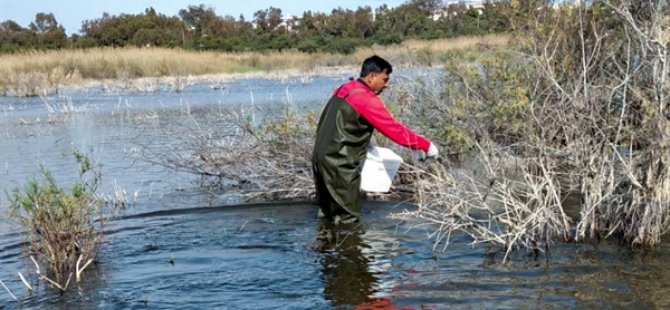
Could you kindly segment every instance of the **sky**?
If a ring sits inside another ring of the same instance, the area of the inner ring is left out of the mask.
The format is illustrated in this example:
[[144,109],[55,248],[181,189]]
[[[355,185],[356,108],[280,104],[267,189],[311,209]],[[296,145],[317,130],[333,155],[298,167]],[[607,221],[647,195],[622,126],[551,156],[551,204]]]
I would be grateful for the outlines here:
[[384,4],[390,7],[396,7],[408,0],[278,0],[272,1],[250,0],[221,0],[217,1],[209,0],[62,0],[0,0],[0,21],[12,20],[25,27],[35,20],[35,15],[40,12],[53,13],[59,24],[64,27],[68,35],[80,32],[82,21],[100,18],[106,12],[112,15],[118,15],[122,13],[133,14],[143,13],[146,8],[152,7],[159,13],[169,16],[177,16],[180,9],[185,9],[190,5],[198,5],[203,4],[207,7],[212,7],[218,16],[230,15],[236,18],[243,14],[246,20],[252,20],[254,12],[267,9],[271,6],[281,9],[284,16],[291,15],[300,15],[306,11],[330,13],[334,8],[355,9],[361,6],[369,6],[374,9]]

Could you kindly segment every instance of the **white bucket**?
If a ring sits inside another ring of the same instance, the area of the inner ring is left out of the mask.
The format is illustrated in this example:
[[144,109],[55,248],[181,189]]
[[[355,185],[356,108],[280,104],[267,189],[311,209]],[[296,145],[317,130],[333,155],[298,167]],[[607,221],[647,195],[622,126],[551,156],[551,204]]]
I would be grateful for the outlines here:
[[403,161],[401,157],[388,148],[378,147],[373,147],[368,150],[366,160],[365,160],[361,175],[361,190],[368,192],[388,192],[392,182],[400,166]]

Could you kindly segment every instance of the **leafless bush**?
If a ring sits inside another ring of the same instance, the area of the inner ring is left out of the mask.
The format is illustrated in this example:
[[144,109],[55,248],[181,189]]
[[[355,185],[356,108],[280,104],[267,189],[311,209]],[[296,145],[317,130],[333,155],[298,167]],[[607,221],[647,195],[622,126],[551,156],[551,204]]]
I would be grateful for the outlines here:
[[[667,100],[670,90],[668,59],[668,48],[670,25],[668,4],[663,2],[648,2],[644,3],[601,1],[591,7],[579,6],[572,11],[578,23],[575,27],[578,31],[577,41],[562,37],[546,40],[544,52],[532,56],[543,75],[539,76],[550,86],[547,90],[568,116],[558,120],[558,125],[544,125],[560,129],[555,132],[563,134],[562,145],[571,159],[572,173],[576,178],[583,201],[580,221],[577,225],[576,240],[619,235],[633,244],[654,245],[668,229],[670,196],[668,190],[670,171],[667,163],[670,159],[670,148],[666,141],[670,138],[669,115],[667,109]],[[572,58],[578,62],[568,70],[576,73],[569,78],[558,74],[558,65],[565,67],[565,62],[554,60],[552,50],[568,54],[557,45],[567,41],[573,42],[579,52]],[[609,25],[597,25],[594,21],[598,12],[608,13]]]
[[[474,153],[483,166],[462,174],[452,168],[441,174],[427,173],[432,181],[416,183],[420,210],[402,215],[421,218],[436,224],[435,236],[441,241],[456,231],[468,233],[476,243],[483,242],[503,245],[507,252],[517,247],[541,250],[553,241],[571,239],[579,241],[617,236],[633,245],[655,245],[669,228],[670,182],[670,129],[667,99],[670,92],[668,56],[670,25],[668,4],[664,2],[594,1],[587,4],[554,8],[547,6],[530,7],[522,19],[517,20],[516,50],[492,57],[483,52],[473,65],[455,57],[448,62],[444,90],[436,102],[443,118],[426,115],[425,128],[443,145],[453,142],[453,137],[442,129],[451,122],[467,129],[466,143],[479,146]],[[562,203],[570,193],[578,195],[581,201],[580,217],[573,223],[563,210]],[[484,171],[485,177],[471,177]]]
[[[435,250],[442,243],[442,251],[448,247],[451,234],[464,232],[472,238],[473,244],[486,243],[501,246],[505,251],[505,261],[512,250],[520,248],[545,251],[554,240],[568,240],[572,222],[563,210],[564,193],[556,182],[556,177],[553,170],[546,169],[533,158],[522,159],[505,153],[491,154],[492,146],[479,147],[479,153],[471,154],[470,167],[460,168],[440,162],[411,166],[416,175],[414,198],[419,208],[414,211],[405,211],[394,216],[401,218],[417,218],[432,224],[434,228]],[[539,171],[530,167],[541,167]]]
[[[268,117],[256,126],[252,120],[255,111],[246,112],[240,109],[235,111],[229,110],[221,110],[216,113],[209,113],[214,119],[199,121],[193,116],[189,124],[172,128],[170,134],[180,142],[174,143],[172,151],[166,152],[154,152],[152,146],[143,145],[144,156],[147,161],[200,176],[202,185],[209,189],[240,192],[249,200],[257,199],[270,200],[307,199],[313,196],[313,182],[311,168],[311,156],[315,126],[314,114],[296,115],[290,113],[283,116]],[[160,146],[161,151],[166,146]]]

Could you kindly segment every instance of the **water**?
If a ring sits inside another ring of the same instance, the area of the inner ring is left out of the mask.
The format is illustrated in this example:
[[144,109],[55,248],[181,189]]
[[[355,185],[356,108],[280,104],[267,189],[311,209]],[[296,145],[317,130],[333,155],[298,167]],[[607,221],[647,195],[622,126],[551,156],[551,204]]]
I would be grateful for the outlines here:
[[0,188],[4,191],[19,186],[37,172],[41,161],[65,184],[73,179],[74,162],[67,154],[73,147],[92,152],[95,160],[102,165],[105,191],[115,184],[138,198],[121,219],[111,223],[97,263],[87,271],[84,283],[72,284],[70,294],[60,296],[39,283],[38,292],[29,294],[17,276],[18,271],[28,275],[26,260],[21,256],[21,240],[16,231],[18,227],[6,217],[6,197],[0,198],[0,278],[22,302],[18,303],[0,288],[0,309],[301,309],[402,308],[417,309],[472,308],[476,309],[561,308],[669,308],[670,302],[669,242],[664,242],[652,252],[632,251],[611,242],[592,244],[555,244],[547,254],[515,253],[507,264],[500,263],[504,254],[497,248],[471,244],[465,235],[453,235],[447,252],[433,251],[433,242],[426,237],[432,229],[413,221],[400,221],[391,215],[413,206],[394,202],[366,202],[360,224],[333,226],[316,220],[316,207],[306,202],[266,204],[220,205],[229,201],[200,190],[195,177],[144,162],[136,145],[179,146],[164,129],[171,124],[202,118],[220,108],[246,107],[252,102],[262,118],[288,106],[292,109],[319,109],[332,89],[347,76],[317,77],[306,83],[300,79],[251,79],[231,81],[219,89],[212,89],[205,83],[191,85],[179,94],[163,88],[151,94],[105,91],[98,89],[64,91],[65,97],[48,97],[46,102],[72,102],[72,106],[84,108],[51,121],[41,98],[0,98]]

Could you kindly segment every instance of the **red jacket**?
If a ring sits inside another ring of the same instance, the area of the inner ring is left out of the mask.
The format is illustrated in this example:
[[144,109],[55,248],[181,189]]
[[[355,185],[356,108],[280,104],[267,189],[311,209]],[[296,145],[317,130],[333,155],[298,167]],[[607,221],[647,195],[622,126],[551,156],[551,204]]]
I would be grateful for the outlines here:
[[340,87],[333,93],[338,97],[345,99],[348,103],[376,129],[391,140],[400,145],[416,150],[428,151],[430,145],[430,141],[395,120],[379,97],[361,80],[351,80]]

